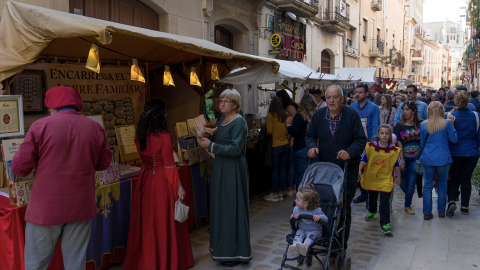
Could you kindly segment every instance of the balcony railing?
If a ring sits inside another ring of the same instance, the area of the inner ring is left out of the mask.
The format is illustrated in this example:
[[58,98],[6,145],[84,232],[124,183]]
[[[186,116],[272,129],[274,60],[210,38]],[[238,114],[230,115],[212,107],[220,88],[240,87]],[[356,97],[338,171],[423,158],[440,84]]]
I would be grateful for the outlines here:
[[381,39],[372,39],[371,42],[371,46],[369,52],[370,57],[382,57],[384,54],[384,41]]
[[382,9],[382,0],[372,0],[371,5],[372,10],[377,11],[381,11]]
[[412,57],[422,57],[422,51],[420,50],[416,50],[412,53]]
[[420,37],[420,38],[425,39],[426,35],[425,31],[423,29],[420,25],[416,25],[415,28],[415,36]]
[[334,3],[335,1],[335,5],[329,5],[330,7],[334,6],[334,8],[328,8],[328,6],[323,6],[320,13],[321,21],[321,25],[325,27],[330,30],[337,32],[346,32],[350,27],[349,20],[350,22],[350,7],[348,4],[344,5],[340,3],[340,0],[328,0],[330,4]]
[[480,39],[474,39],[472,40],[473,44],[473,48],[475,52],[480,52]]
[[393,57],[391,65],[395,67],[399,67],[404,68],[405,60],[404,56],[401,55],[403,54],[397,53],[391,57]]
[[345,52],[348,54],[358,56],[358,49],[348,45],[345,45]]
[[306,17],[312,17],[318,14],[319,8],[319,0],[271,0],[272,4],[273,4],[283,9],[291,12],[299,16]]

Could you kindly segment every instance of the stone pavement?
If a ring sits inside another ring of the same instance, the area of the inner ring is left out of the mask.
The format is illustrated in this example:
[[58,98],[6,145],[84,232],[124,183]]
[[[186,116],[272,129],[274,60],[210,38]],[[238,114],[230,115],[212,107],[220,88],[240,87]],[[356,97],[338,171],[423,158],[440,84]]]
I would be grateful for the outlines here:
[[[470,208],[470,215],[464,217],[457,209],[455,217],[439,219],[437,213],[431,221],[424,221],[422,211],[422,200],[414,195],[412,208],[416,211],[416,215],[410,215],[403,211],[404,195],[400,188],[395,187],[391,223],[394,237],[386,237],[380,231],[378,214],[372,222],[365,221],[364,217],[367,212],[364,204],[353,204],[351,233],[347,255],[352,257],[352,270],[373,269],[377,270],[392,269],[479,269],[480,265],[480,198],[476,190],[472,192],[472,200]],[[286,246],[285,236],[290,232],[288,220],[292,210],[293,197],[289,197],[285,201],[277,203],[265,202],[261,195],[251,197],[251,240],[253,252],[253,260],[247,265],[242,265],[232,268],[224,268],[219,264],[212,261],[212,257],[208,251],[209,237],[206,227],[201,227],[190,234],[195,265],[191,270],[232,269],[252,269],[256,270],[279,269]],[[314,258],[312,267],[298,266],[296,262],[287,262],[301,269],[323,269]],[[115,265],[108,270],[121,269],[121,265]],[[433,199],[434,213],[436,212],[436,198]]]

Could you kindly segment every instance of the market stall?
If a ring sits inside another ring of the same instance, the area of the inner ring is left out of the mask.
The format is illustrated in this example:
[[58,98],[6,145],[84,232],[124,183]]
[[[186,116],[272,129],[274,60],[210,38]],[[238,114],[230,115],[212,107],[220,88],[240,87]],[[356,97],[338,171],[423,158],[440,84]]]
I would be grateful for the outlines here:
[[[23,101],[17,113],[24,117],[25,134],[32,122],[48,115],[43,103],[46,90],[53,86],[62,85],[70,86],[79,92],[84,104],[84,115],[95,118],[105,128],[110,145],[114,147],[120,164],[127,162],[139,166],[138,154],[131,143],[134,126],[143,110],[144,101],[153,98],[162,98],[167,104],[169,126],[175,146],[180,139],[175,131],[176,123],[197,117],[203,110],[204,96],[214,83],[236,68],[264,65],[273,73],[278,72],[279,64],[275,61],[237,52],[207,41],[110,22],[14,2],[6,2],[0,21],[0,89],[3,94],[23,96]],[[100,184],[96,191],[103,194],[97,198],[97,207],[101,208],[92,226],[92,237],[88,251],[89,269],[98,269],[110,263],[123,260],[124,247],[123,238],[114,236],[128,233],[128,226],[109,228],[113,223],[129,220],[129,199],[124,199],[127,195],[107,191],[117,185],[122,187],[126,184],[123,182]],[[191,208],[187,222],[190,231],[208,222],[209,216],[209,206],[210,158],[204,158],[195,162],[186,162],[180,157],[179,161],[187,163],[178,168],[181,182],[189,196],[184,200]],[[0,210],[4,217],[15,215],[15,219],[2,219],[2,227],[8,229],[1,232],[3,241],[9,238],[9,244],[0,246],[0,261],[23,261],[23,236],[25,206],[9,206],[3,197]],[[61,256],[56,253],[50,269],[62,269]],[[105,211],[112,206],[117,213]],[[14,228],[18,229],[14,236],[9,228]],[[136,185],[134,179],[128,185]],[[99,184],[103,181],[97,174]],[[21,138],[23,134],[18,134],[16,138]]]

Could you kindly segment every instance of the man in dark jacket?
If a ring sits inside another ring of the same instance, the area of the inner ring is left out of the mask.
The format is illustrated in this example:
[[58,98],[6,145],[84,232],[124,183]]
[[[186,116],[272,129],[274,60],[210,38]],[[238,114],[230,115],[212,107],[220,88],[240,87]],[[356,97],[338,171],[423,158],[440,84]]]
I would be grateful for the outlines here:
[[475,90],[473,91],[471,91],[471,97],[469,101],[475,106],[475,110],[478,112],[480,112],[480,102],[478,98],[479,92],[480,91]]
[[[319,109],[314,113],[305,138],[306,144],[309,150],[308,154],[310,158],[314,158],[318,154],[320,162],[330,162],[338,165],[343,169],[346,162],[348,159],[346,195],[347,200],[346,204],[347,214],[345,222],[346,225],[344,242],[346,250],[350,231],[351,217],[351,204],[355,194],[357,184],[360,159],[367,142],[359,114],[353,109],[347,106],[342,106],[344,97],[342,89],[338,85],[333,85],[328,87],[325,93],[327,107]],[[341,220],[341,224],[345,221]]]

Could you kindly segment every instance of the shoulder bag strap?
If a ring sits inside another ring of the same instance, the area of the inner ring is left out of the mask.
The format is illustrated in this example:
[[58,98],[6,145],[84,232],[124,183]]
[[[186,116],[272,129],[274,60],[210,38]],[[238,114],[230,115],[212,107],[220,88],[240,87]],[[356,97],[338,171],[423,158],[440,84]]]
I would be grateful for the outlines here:
[[476,133],[478,133],[479,125],[479,117],[477,112],[472,112],[475,114],[476,122]]
[[391,107],[387,118],[386,123],[383,124],[389,124],[391,114],[393,109]]
[[429,134],[427,129],[427,136],[424,144],[422,148],[422,152],[428,140]]

